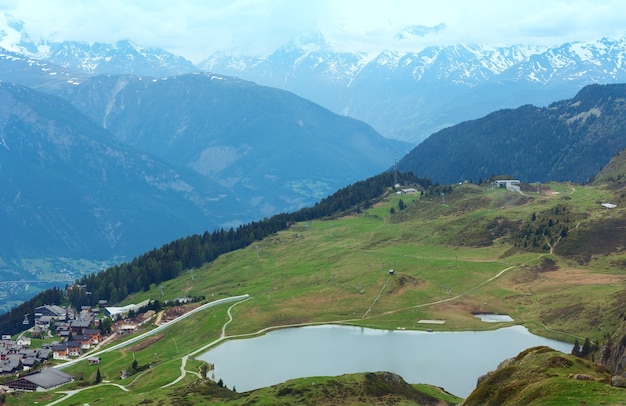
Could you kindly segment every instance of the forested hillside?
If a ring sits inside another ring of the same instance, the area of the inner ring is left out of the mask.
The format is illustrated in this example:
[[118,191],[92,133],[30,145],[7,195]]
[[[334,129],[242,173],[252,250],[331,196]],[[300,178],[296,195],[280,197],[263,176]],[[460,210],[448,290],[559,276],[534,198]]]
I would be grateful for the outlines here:
[[544,108],[528,105],[517,108],[497,111],[477,120],[468,121],[433,134],[402,159],[397,165],[401,170],[410,171],[442,183],[454,183],[467,180],[478,182],[491,176],[504,174],[527,182],[570,181],[582,183],[587,182],[619,151],[626,145],[626,84],[594,85],[585,87],[572,99],[556,102]]

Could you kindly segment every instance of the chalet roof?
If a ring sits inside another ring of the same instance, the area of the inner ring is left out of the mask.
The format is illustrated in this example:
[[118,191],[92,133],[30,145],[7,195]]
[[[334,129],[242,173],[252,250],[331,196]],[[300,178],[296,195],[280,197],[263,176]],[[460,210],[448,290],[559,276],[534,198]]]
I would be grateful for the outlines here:
[[25,357],[27,358],[23,358],[21,361],[24,366],[32,366],[35,364],[36,360],[34,357]]
[[63,384],[68,383],[73,381],[73,377],[70,375],[56,369],[52,368],[47,368],[38,372],[23,377],[23,379],[30,381],[34,384],[46,389],[52,388]]
[[1,368],[3,372],[12,372],[18,368],[20,360],[18,359],[10,359],[0,364],[0,368]]
[[100,330],[96,329],[84,329],[83,332],[84,335],[95,335],[100,334]]
[[86,328],[90,327],[91,323],[92,323],[92,319],[75,319],[77,320],[72,320],[71,324],[72,328]]
[[49,349],[43,349],[43,348],[38,350],[37,357],[40,359],[46,359],[50,356],[51,352],[51,350]]
[[35,315],[43,313],[41,312],[46,312],[50,315],[63,316],[65,316],[66,312],[66,309],[60,306],[56,305],[42,305],[44,306],[40,306],[35,309]]

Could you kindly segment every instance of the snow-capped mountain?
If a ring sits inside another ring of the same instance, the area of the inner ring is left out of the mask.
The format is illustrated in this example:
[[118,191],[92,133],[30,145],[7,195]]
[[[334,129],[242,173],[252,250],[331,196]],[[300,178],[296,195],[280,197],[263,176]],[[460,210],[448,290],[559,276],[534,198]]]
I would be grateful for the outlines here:
[[0,47],[9,52],[34,61],[40,64],[45,63],[57,66],[67,70],[89,75],[100,74],[132,74],[143,76],[163,77],[199,71],[193,63],[182,57],[160,48],[145,48],[138,45],[129,40],[121,41],[114,44],[74,41],[52,42],[46,41],[34,42],[24,28],[24,24],[9,14],[0,13]]
[[496,46],[477,44],[461,44],[406,50],[410,42],[436,33],[446,27],[409,27],[395,37],[398,41],[398,49],[386,50],[377,54],[334,52],[321,34],[309,35],[288,44],[265,58],[229,55],[224,53],[214,54],[199,64],[202,69],[236,76],[262,84],[286,89],[335,111],[366,121],[384,135],[417,143],[439,129],[470,119],[478,118],[494,110],[517,107],[524,104],[544,105],[560,98],[571,97],[585,85],[596,83],[614,83],[626,80],[624,61],[626,57],[626,37],[618,39],[603,39],[592,42],[573,42],[552,48],[524,45]]
[[35,56],[39,59],[67,68],[75,69],[88,74],[132,74],[140,76],[166,77],[184,73],[190,73],[198,70],[191,62],[184,58],[173,54],[160,48],[144,48],[126,39],[113,44],[69,41],[57,43],[43,43],[38,46],[38,50]]
[[[263,85],[288,90],[338,113],[365,121],[386,137],[417,143],[440,129],[468,120],[481,117],[495,110],[529,104],[544,106],[555,100],[573,97],[583,86],[596,83],[614,83],[626,81],[626,37],[585,42],[572,42],[549,48],[525,45],[495,46],[487,44],[457,44],[445,46],[423,46],[447,28],[443,24],[431,27],[409,26],[394,36],[395,47],[374,53],[337,51],[320,32],[304,33],[268,55],[263,57],[225,52],[214,53],[196,66],[185,59],[159,48],[144,48],[130,41],[123,41],[113,44],[74,42],[34,43],[24,31],[22,22],[3,14],[0,19],[0,47],[5,49],[0,56],[0,72],[4,79],[31,86],[33,82],[62,78],[71,83],[79,83],[81,77],[97,74],[134,74],[140,76],[164,77],[201,70],[245,79]],[[29,71],[26,80],[14,80],[29,64],[40,66],[39,77]],[[8,66],[8,62],[22,63],[21,67],[16,70]]]

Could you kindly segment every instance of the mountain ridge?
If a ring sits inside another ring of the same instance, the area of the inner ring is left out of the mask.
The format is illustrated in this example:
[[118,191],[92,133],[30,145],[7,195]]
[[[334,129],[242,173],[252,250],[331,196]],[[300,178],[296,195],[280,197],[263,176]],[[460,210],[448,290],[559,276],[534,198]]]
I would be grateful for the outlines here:
[[290,91],[338,113],[365,121],[384,136],[416,144],[440,129],[479,117],[501,108],[515,108],[525,104],[545,106],[557,99],[573,97],[584,85],[599,83],[614,83],[626,80],[626,36],[588,41],[575,41],[548,47],[519,44],[502,45],[461,43],[437,46],[424,46],[429,36],[445,28],[440,26],[429,27],[411,26],[396,35],[395,48],[372,51],[345,52],[326,40],[322,33],[315,31],[301,34],[264,56],[223,51],[215,52],[196,64],[159,48],[144,48],[127,40],[115,44],[89,43],[75,41],[38,43],[32,41],[19,21],[5,15],[5,35],[0,40],[0,46],[18,54],[85,75],[134,73],[142,76],[161,77],[203,71],[229,76],[234,76],[260,84]]
[[484,181],[495,175],[508,175],[526,182],[569,181],[580,183],[589,182],[612,157],[626,146],[626,139],[623,135],[626,128],[626,84],[611,84],[586,86],[573,98],[555,102],[546,107],[527,105],[516,108],[496,111],[476,120],[467,121],[437,132],[416,147],[398,162],[398,169],[409,171],[442,183],[455,183],[469,180],[475,182]]

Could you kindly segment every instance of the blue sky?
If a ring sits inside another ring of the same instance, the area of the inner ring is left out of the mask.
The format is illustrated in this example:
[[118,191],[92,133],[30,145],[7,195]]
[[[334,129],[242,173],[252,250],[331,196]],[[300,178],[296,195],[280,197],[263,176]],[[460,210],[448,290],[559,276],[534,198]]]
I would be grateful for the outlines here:
[[445,29],[405,45],[415,51],[427,46],[457,43],[487,43],[495,45],[506,45],[524,43],[539,45],[555,45],[569,41],[592,41],[603,37],[616,38],[626,35],[626,1],[620,0],[392,0],[95,0],[0,0],[0,10],[24,21],[26,30],[33,39],[97,41],[109,43],[129,38],[140,45],[161,47],[197,62],[218,50],[232,50],[243,53],[266,54],[300,33],[315,30],[321,31],[335,48],[344,50],[377,51],[394,47],[391,43],[395,35],[408,25],[434,26],[445,23]]

